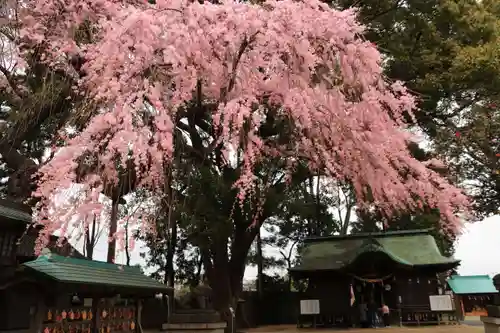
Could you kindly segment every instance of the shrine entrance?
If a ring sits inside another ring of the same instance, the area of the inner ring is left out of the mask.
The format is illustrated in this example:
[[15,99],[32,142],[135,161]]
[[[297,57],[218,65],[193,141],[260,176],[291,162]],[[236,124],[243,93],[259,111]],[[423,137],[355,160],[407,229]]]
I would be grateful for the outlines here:
[[383,304],[387,304],[389,307],[397,305],[395,304],[390,304],[393,298],[390,294],[391,292],[390,275],[389,277],[378,279],[366,279],[359,277],[354,277],[353,284],[353,290],[356,302],[368,304],[372,302],[376,304],[379,308]]
[[352,284],[355,302],[359,304],[362,303],[374,306],[378,309],[385,303],[391,309],[397,309],[397,298],[394,294],[394,271],[397,265],[388,255],[382,252],[374,251],[369,251],[358,256],[349,266],[349,274],[352,279]]

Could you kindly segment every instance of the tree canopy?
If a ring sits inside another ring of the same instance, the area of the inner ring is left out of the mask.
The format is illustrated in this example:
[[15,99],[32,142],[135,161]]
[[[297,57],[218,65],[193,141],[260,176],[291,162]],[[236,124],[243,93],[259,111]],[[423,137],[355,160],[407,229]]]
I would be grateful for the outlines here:
[[[142,236],[151,247],[152,264],[159,265],[158,277],[171,273],[173,250],[180,259],[178,277],[194,285],[200,278],[202,267],[217,295],[220,308],[238,295],[250,245],[264,221],[281,232],[271,241],[279,246],[298,243],[304,236],[348,232],[352,208],[376,208],[376,220],[387,215],[392,229],[432,226],[454,232],[443,238],[444,250],[460,225],[459,213],[469,208],[466,197],[448,181],[444,166],[433,156],[440,154],[451,167],[452,174],[463,183],[477,176],[480,181],[469,186],[479,212],[493,213],[499,193],[495,148],[490,142],[497,132],[495,115],[498,92],[498,5],[495,1],[451,0],[363,0],[339,0],[327,4],[316,0],[212,3],[175,0],[146,1],[132,0],[64,0],[32,0],[10,17],[20,17],[22,22],[0,22],[1,31],[10,42],[12,55],[2,68],[1,116],[0,153],[10,177],[10,193],[26,200],[32,189],[31,175],[37,174],[38,221],[46,226],[39,247],[54,229],[70,230],[76,216],[88,222],[103,209],[99,196],[103,193],[115,202],[131,191],[150,204],[128,212],[131,223],[141,223]],[[434,154],[428,155],[413,149],[411,130],[416,123],[433,143]],[[337,184],[346,198],[331,196],[326,186],[311,186],[315,177]],[[78,200],[60,201],[61,191],[77,184],[82,195]],[[349,207],[337,222],[330,210],[334,205]],[[374,216],[369,217],[360,229],[373,227]],[[186,251],[192,247],[196,254],[191,258]],[[289,253],[283,257],[290,264]]]
[[419,110],[415,115],[420,128],[424,131],[431,147],[448,165],[454,180],[466,188],[474,204],[474,212],[481,218],[498,212],[500,195],[499,188],[498,161],[499,145],[493,141],[499,134],[495,125],[499,113],[500,43],[500,2],[492,0],[481,1],[469,0],[404,0],[359,1],[353,0],[339,0],[332,3],[341,8],[359,7],[359,19],[368,27],[366,37],[376,44],[387,60],[384,65],[385,72],[389,78],[404,81],[417,98]]
[[[87,126],[66,144],[42,169],[36,196],[42,198],[40,222],[60,226],[71,211],[83,214],[99,209],[96,194],[122,178],[117,166],[134,171],[134,185],[156,191],[164,186],[164,165],[170,163],[173,155],[173,134],[176,129],[182,130],[187,101],[196,100],[191,123],[214,139],[201,149],[215,150],[217,159],[230,163],[232,154],[241,154],[243,161],[239,177],[234,184],[239,190],[238,198],[241,202],[255,191],[263,193],[268,185],[254,176],[253,170],[260,160],[275,156],[286,157],[291,171],[299,159],[306,159],[310,169],[320,169],[328,176],[351,181],[361,204],[367,198],[388,213],[396,209],[417,209],[424,202],[438,209],[451,228],[460,224],[455,214],[466,206],[466,198],[443,178],[410,155],[406,146],[410,136],[403,131],[403,116],[411,115],[414,101],[400,82],[387,83],[382,75],[381,58],[375,46],[359,37],[363,31],[352,10],[339,11],[317,1],[270,1],[259,5],[231,2],[222,4],[158,1],[153,5],[143,2],[71,1],[62,9],[55,0],[33,1],[24,17],[24,37],[36,44],[48,44],[53,54],[47,54],[54,64],[66,68],[65,54],[85,59],[80,87],[102,106],[91,118]],[[54,206],[54,198],[60,189],[76,181],[82,183],[88,199],[78,205]],[[271,127],[278,122],[287,122],[286,141],[262,133],[266,126]],[[85,173],[80,174],[78,159],[85,159],[88,167]],[[91,38],[74,38],[84,33],[91,34]]]

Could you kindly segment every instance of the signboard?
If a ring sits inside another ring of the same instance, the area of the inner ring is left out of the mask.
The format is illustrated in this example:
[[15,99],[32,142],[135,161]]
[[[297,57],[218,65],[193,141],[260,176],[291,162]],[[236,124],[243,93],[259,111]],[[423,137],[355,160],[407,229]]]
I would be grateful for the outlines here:
[[303,315],[312,315],[319,314],[320,312],[320,307],[319,300],[301,300],[300,303],[300,314]]
[[450,295],[430,295],[429,298],[431,311],[453,311],[453,304],[452,299]]

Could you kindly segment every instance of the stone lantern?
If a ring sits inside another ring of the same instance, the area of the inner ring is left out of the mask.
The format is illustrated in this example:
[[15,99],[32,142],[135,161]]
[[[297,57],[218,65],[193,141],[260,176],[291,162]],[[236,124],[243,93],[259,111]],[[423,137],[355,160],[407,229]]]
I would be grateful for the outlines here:
[[[500,293],[497,293],[494,297],[494,305],[489,305],[486,307],[488,316],[481,316],[481,321],[483,322],[485,333],[500,333]],[[500,274],[498,274],[493,277],[493,283],[498,292],[500,290]]]

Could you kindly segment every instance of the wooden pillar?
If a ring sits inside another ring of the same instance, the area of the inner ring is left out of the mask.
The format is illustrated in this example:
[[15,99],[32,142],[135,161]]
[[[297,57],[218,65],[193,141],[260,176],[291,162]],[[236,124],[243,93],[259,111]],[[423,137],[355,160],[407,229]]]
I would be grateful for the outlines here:
[[30,330],[30,332],[35,333],[42,333],[43,331],[43,322],[46,315],[47,308],[45,303],[45,299],[43,295],[39,295],[37,298],[37,302],[35,312],[33,317],[31,317]]
[[142,299],[137,299],[136,302],[137,305],[136,308],[137,313],[136,318],[136,330],[135,328],[136,333],[143,333],[142,324],[142,305],[143,307]]
[[92,320],[92,333],[99,333],[100,323],[100,316],[98,304],[99,302],[99,298],[93,297],[92,300],[92,311],[93,315]]
[[460,303],[461,319],[461,320],[465,320],[465,313],[463,301],[463,296],[459,295],[457,295],[458,298]]

